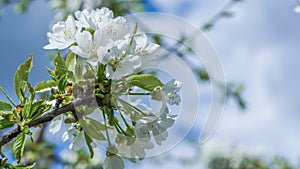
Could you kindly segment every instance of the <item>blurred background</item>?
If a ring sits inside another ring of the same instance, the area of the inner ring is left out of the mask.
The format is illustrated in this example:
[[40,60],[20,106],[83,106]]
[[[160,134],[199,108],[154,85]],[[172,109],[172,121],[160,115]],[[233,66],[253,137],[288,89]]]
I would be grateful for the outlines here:
[[[300,116],[299,111],[300,89],[299,91],[300,81],[298,77],[300,62],[299,54],[300,36],[300,14],[293,11],[298,4],[296,0],[277,1],[267,0],[245,0],[241,2],[226,0],[212,0],[208,1],[200,0],[145,0],[142,4],[146,12],[162,12],[182,17],[197,27],[202,28],[208,38],[216,49],[223,65],[227,81],[242,84],[243,88],[242,97],[246,103],[246,109],[240,108],[233,99],[228,99],[222,120],[213,136],[204,144],[198,144],[197,124],[186,139],[174,149],[158,157],[146,159],[141,164],[134,164],[128,163],[127,168],[139,168],[144,169],[158,167],[166,169],[173,168],[187,168],[191,169],[208,168],[232,168],[236,167],[245,168],[300,168]],[[35,65],[30,75],[30,79],[33,84],[49,78],[45,65],[51,66],[49,53],[41,48],[49,42],[46,35],[54,19],[54,14],[51,10],[47,1],[37,0],[31,2],[26,11],[21,14],[14,11],[15,3],[2,6],[2,17],[0,21],[0,84],[15,100],[13,89],[13,77],[16,69],[30,54],[34,54],[34,61]],[[220,18],[208,29],[204,29],[203,25],[213,22],[218,13],[230,6],[229,12]],[[200,83],[201,93],[207,94],[206,90],[210,90],[209,85]],[[51,141],[54,143],[60,140],[60,133]],[[203,104],[210,104],[209,100],[203,100]],[[56,148],[54,152],[60,154],[64,154]],[[1,94],[0,99],[5,99]]]

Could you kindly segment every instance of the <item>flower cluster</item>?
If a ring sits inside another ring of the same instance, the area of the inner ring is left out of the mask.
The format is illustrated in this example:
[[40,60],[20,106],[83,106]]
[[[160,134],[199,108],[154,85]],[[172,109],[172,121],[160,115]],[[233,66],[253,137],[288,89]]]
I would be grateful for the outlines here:
[[85,10],[75,12],[75,18],[68,16],[67,20],[59,22],[52,26],[52,31],[47,34],[49,38],[49,44],[43,47],[46,49],[58,49],[60,50],[68,48],[74,53],[83,58],[94,65],[98,62],[108,65],[107,69],[107,73],[110,78],[117,78],[138,72],[144,68],[147,67],[153,66],[157,50],[159,45],[148,42],[146,34],[138,33],[131,34],[129,25],[124,17],[113,17],[113,13],[107,8],[102,8],[91,11]]
[[[61,100],[71,100],[75,98],[84,99],[91,96],[95,96],[94,100],[84,105],[78,105],[75,112],[65,114],[55,117],[52,121],[49,127],[50,132],[54,134],[59,131],[65,122],[68,129],[64,132],[62,140],[65,141],[75,136],[68,148],[75,151],[81,149],[84,145],[88,145],[90,151],[97,145],[106,145],[108,159],[105,160],[105,168],[116,168],[115,165],[119,166],[123,166],[122,160],[119,156],[133,160],[140,160],[146,157],[146,149],[150,149],[154,148],[154,142],[160,146],[168,137],[168,129],[174,125],[176,115],[172,114],[168,106],[179,105],[181,101],[179,93],[183,83],[173,79],[164,85],[155,74],[147,74],[141,71],[155,66],[157,59],[159,49],[159,45],[149,42],[146,34],[137,31],[137,25],[131,30],[129,25],[124,17],[114,17],[112,11],[106,8],[79,11],[75,12],[75,17],[69,16],[66,21],[61,21],[53,25],[52,31],[47,34],[49,38],[49,44],[43,47],[46,49],[56,49],[60,50],[69,49],[69,54],[67,58],[68,64],[64,63],[63,59],[56,59],[55,65],[63,68],[57,68],[51,73],[54,80],[58,85],[58,89],[51,88],[52,98],[64,98]],[[160,102],[161,107],[156,110],[148,104],[151,102]],[[64,85],[72,83],[72,89],[65,89]],[[68,69],[64,74],[60,71]],[[80,69],[80,67],[85,67],[85,69]]]

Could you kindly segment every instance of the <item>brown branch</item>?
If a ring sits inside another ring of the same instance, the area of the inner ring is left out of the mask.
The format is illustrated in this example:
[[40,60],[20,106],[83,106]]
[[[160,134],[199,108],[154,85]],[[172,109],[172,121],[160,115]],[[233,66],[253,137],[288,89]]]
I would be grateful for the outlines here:
[[[75,105],[77,106],[90,103],[94,98],[95,97],[88,97],[85,99],[79,99],[75,100],[69,104],[61,107],[60,108],[51,110],[47,112],[38,119],[28,124],[29,127],[32,127],[40,125],[44,123],[50,122],[53,118],[64,113],[71,111],[71,112],[75,112]],[[22,132],[21,128],[19,126],[12,130],[8,133],[4,135],[0,138],[0,147],[1,147],[9,142],[14,138],[20,133]]]

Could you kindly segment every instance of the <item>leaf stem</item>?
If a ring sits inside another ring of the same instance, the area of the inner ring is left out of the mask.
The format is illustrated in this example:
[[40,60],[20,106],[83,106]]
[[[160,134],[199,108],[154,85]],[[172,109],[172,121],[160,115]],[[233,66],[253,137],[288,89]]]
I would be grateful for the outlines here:
[[110,140],[108,131],[107,127],[107,123],[105,113],[104,111],[106,110],[104,109],[103,108],[102,113],[104,120],[105,127],[106,133],[107,138],[109,146],[111,146],[112,145]]
[[126,95],[150,95],[150,93],[132,93],[128,92],[130,93],[126,93]]

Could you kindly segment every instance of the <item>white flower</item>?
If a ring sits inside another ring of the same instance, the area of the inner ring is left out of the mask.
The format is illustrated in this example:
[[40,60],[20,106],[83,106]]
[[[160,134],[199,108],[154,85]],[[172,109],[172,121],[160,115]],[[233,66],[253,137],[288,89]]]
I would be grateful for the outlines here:
[[112,20],[111,20],[106,24],[99,24],[100,27],[99,28],[104,30],[104,31],[111,39],[115,41],[117,40],[121,40],[129,37],[130,33],[130,29],[128,24],[125,18],[123,17],[117,17]]
[[106,158],[103,164],[103,168],[106,169],[124,169],[125,167],[124,162],[122,158],[116,155],[112,156],[110,156]]
[[107,25],[109,21],[110,21],[113,19],[113,15],[112,11],[107,8],[104,7],[104,8],[93,10],[91,12],[85,9],[86,10],[81,11],[77,11],[75,12],[75,16],[78,21],[76,23],[79,28],[85,27],[86,28],[91,28],[94,30],[98,29],[100,25]]
[[[145,158],[146,154],[145,149],[150,149],[154,148],[154,146],[150,139],[146,138],[141,138],[127,137],[121,134],[118,134],[118,138],[119,142],[116,142],[116,148],[118,149],[118,153],[122,156],[130,158],[135,158],[137,157],[141,159]],[[133,142],[130,144],[128,144],[127,140],[131,140]]]
[[149,141],[151,137],[150,135],[150,131],[147,125],[148,124],[142,123],[137,123],[134,128],[135,128],[136,137],[139,138],[140,138],[146,141]]
[[159,47],[159,45],[149,42],[148,41],[146,34],[142,33],[140,33],[134,37],[133,46],[133,52],[134,54],[143,56],[154,53]]
[[130,55],[128,56],[120,62],[120,64],[116,66],[116,69],[113,74],[113,79],[119,79],[125,76],[136,73],[138,72],[136,70],[141,66],[142,62],[141,58],[138,56]]
[[146,68],[152,67],[156,64],[155,60],[157,55],[156,52],[159,46],[149,42],[146,35],[142,33],[131,35],[129,25],[124,17],[113,17],[113,12],[107,8],[103,8],[94,10],[86,10],[74,12],[76,20],[71,16],[69,16],[66,22],[59,22],[53,26],[52,33],[48,33],[49,40],[49,44],[44,47],[46,49],[62,49],[69,48],[74,53],[88,62],[92,65],[96,65],[99,61],[107,66],[107,78],[112,79],[118,79],[131,74],[135,74]]
[[48,32],[47,35],[49,39],[49,44],[45,46],[44,45],[44,49],[57,49],[61,50],[66,48],[70,46],[75,42],[75,38],[76,30],[75,21],[73,17],[71,16],[69,16],[66,21],[67,22],[59,22],[52,26],[52,33]]
[[177,117],[175,116],[170,116],[169,114],[169,110],[167,107],[163,107],[161,111],[160,118],[156,119],[158,120],[153,121],[148,124],[148,128],[152,131],[153,137],[154,137],[157,144],[161,145],[161,143],[167,139],[168,135],[167,129],[173,126],[173,125],[175,121],[174,117]]
[[166,83],[162,88],[160,87],[155,88],[151,93],[152,99],[160,101],[166,102],[171,105],[175,105],[173,104],[179,105],[179,104],[181,101],[180,95],[176,93],[179,92],[183,84],[183,83],[178,81],[174,79],[172,79],[172,80]]
[[136,124],[135,130],[137,138],[142,138],[145,140],[147,140],[148,139],[150,135],[150,130],[152,133],[153,137],[154,137],[157,144],[160,145],[161,145],[161,143],[167,139],[168,135],[167,129],[173,126],[174,122],[175,122],[174,117],[177,117],[175,116],[170,116],[169,113],[169,109],[165,106],[161,108],[160,115],[154,120],[150,119],[142,120]]

